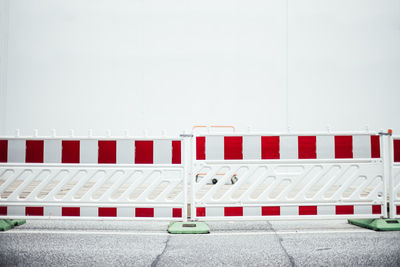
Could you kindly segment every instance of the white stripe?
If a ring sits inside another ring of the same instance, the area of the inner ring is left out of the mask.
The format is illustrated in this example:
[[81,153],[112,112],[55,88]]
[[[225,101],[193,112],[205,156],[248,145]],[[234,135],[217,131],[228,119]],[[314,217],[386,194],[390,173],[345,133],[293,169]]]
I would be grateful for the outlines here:
[[26,144],[26,140],[8,140],[8,162],[13,163],[25,163]]
[[317,206],[317,215],[336,215],[335,206]]
[[205,148],[206,152],[206,160],[223,160],[224,158],[224,136],[206,136],[206,144]]
[[168,218],[172,217],[172,209],[170,208],[154,208],[154,217],[160,218],[161,217],[165,217],[163,218],[167,217]]
[[318,136],[316,137],[317,155],[317,159],[334,159],[335,157],[335,153],[334,136]]
[[243,159],[246,160],[252,160],[256,159],[257,160],[261,159],[261,136],[243,136]]
[[353,158],[371,158],[371,137],[368,135],[354,135],[352,139],[353,139]]
[[81,207],[80,210],[80,216],[83,217],[98,217],[98,207]]
[[223,217],[224,215],[224,207],[208,207],[206,208],[206,212],[205,216],[208,217]]
[[370,205],[355,205],[354,208],[354,215],[363,214],[367,214],[371,215],[372,213],[372,206]]
[[298,137],[296,136],[280,136],[280,159],[298,159]]
[[154,140],[154,151],[153,155],[155,164],[171,164],[172,162],[172,141],[170,140]]
[[281,216],[295,216],[299,215],[299,210],[298,206],[281,206],[280,208],[280,212]]
[[133,164],[134,162],[134,148],[135,148],[134,144],[134,140],[117,140],[117,163],[120,164]]
[[25,206],[8,206],[7,209],[7,216],[25,216]]
[[61,151],[62,149],[61,140],[44,140],[44,163],[61,163]]
[[243,207],[243,216],[259,216],[263,215],[261,213],[261,209],[263,208],[259,207]]
[[46,216],[57,216],[61,217],[62,216],[61,211],[61,207],[57,206],[44,206],[44,208],[43,215]]
[[126,207],[121,207],[117,208],[117,217],[132,217],[133,219],[134,215],[134,210],[135,210],[134,208]]
[[98,141],[96,140],[81,140],[80,143],[80,163],[98,163]]

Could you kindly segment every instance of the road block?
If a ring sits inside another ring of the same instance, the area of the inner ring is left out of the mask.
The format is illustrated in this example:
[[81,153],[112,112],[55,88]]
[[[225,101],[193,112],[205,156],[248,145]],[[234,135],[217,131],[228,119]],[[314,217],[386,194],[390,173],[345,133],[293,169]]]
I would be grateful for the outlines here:
[[236,133],[232,127],[233,132],[201,133],[196,129],[190,134],[183,134],[178,137],[36,137],[0,137],[0,219],[18,219],[35,218],[40,219],[161,220],[187,221],[188,217],[192,220],[267,220],[358,218],[388,218],[388,197],[391,218],[400,217],[400,137],[377,132],[299,133],[262,133],[256,132]]
[[22,218],[93,219],[126,219],[130,220],[141,219],[183,220],[187,218],[187,198],[186,194],[187,182],[182,154],[184,146],[181,138],[167,137],[152,138],[146,137],[101,138],[89,137],[82,138],[74,137],[47,138],[33,137],[9,137],[0,139],[0,218]]
[[194,137],[193,169],[191,201],[192,205],[192,219],[215,220],[305,219],[324,218],[328,219],[339,218],[375,218],[386,217],[387,204],[385,200],[387,179],[382,150],[383,137],[376,132],[349,132],[347,133],[302,133],[296,134],[242,133],[213,133],[199,134]]

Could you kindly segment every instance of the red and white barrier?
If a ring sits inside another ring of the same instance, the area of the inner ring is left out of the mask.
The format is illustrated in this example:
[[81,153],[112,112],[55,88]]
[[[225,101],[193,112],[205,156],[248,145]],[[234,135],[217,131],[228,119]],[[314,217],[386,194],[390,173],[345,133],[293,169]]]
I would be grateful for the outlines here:
[[338,216],[353,218],[371,217],[376,218],[386,215],[385,190],[384,167],[381,149],[382,137],[376,133],[305,134],[291,134],[275,135],[246,133],[248,134],[218,134],[210,133],[195,137],[195,145],[193,191],[191,198],[193,215],[207,219],[222,219],[233,216],[237,219],[261,219],[266,217],[281,218],[303,218],[304,216],[312,218],[334,218]]
[[191,219],[242,219],[247,220],[276,219],[323,218],[378,218],[387,216],[386,196],[390,195],[391,215],[400,217],[400,136],[393,141],[394,164],[388,164],[386,140],[392,140],[377,132],[359,133],[334,133],[289,134],[275,135],[259,133],[235,134],[203,134],[199,136],[185,134],[178,138],[73,138],[50,138],[26,137],[0,138],[0,218],[122,219],[133,220],[137,219],[186,220],[189,176],[191,178]]
[[360,135],[327,135],[291,136],[287,135],[279,136],[264,136],[258,135],[228,136],[214,135],[200,136],[196,137],[196,160],[257,160],[266,159],[270,160],[287,159],[341,159],[364,158],[380,158],[380,146],[379,135]]
[[0,163],[32,163],[77,164],[83,163],[86,164],[181,164],[181,140],[164,139],[154,140],[142,140],[124,139],[108,140],[82,139],[78,140],[46,139],[26,139],[15,138],[11,139],[0,139]]
[[213,217],[231,219],[231,217],[276,217],[274,218],[293,216],[335,216],[342,215],[349,216],[358,215],[370,217],[382,214],[382,205],[312,205],[306,204],[308,205],[264,206],[239,206],[217,207],[196,207],[196,217]]
[[100,219],[105,218],[128,219],[151,218],[157,219],[173,218],[182,219],[182,208],[148,207],[130,207],[96,206],[52,206],[48,205],[44,206],[32,205],[28,206],[24,205],[9,205],[5,206],[0,206],[0,216],[12,216],[13,218],[26,217],[34,218],[35,217],[71,218],[78,219],[78,218],[85,219],[96,218]]

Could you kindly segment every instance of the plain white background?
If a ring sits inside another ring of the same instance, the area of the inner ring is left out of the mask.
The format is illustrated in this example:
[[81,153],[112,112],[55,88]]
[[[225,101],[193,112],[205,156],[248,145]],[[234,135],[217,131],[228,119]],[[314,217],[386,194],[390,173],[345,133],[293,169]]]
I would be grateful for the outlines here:
[[0,94],[0,134],[12,135],[17,127],[23,135],[31,135],[34,128],[39,129],[39,135],[48,135],[54,127],[59,134],[67,134],[69,129],[75,129],[76,134],[86,136],[88,129],[93,129],[95,135],[104,135],[107,128],[115,135],[120,135],[127,128],[131,134],[142,134],[145,128],[152,135],[159,135],[164,128],[171,136],[199,124],[213,124],[234,125],[243,131],[250,125],[253,129],[267,131],[285,131],[288,125],[294,131],[324,130],[328,124],[332,130],[364,130],[366,125],[375,130],[391,128],[400,134],[400,1],[394,0],[146,0],[0,0]]

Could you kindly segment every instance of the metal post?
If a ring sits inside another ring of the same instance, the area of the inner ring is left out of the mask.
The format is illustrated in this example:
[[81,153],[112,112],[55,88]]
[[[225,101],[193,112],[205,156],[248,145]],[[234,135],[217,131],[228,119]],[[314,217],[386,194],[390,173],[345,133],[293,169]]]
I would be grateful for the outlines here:
[[393,172],[393,137],[391,133],[388,136],[388,155],[387,159],[388,163],[388,174],[389,184],[388,182],[389,190],[389,218],[392,219],[394,218],[396,213],[396,209],[394,203],[394,199],[395,193],[393,179],[394,181]]
[[184,203],[183,214],[182,212],[183,218],[183,222],[187,222],[188,215],[187,217],[188,195],[188,190],[189,182],[191,178],[192,174],[192,148],[191,143],[192,145],[192,139],[193,135],[184,133],[179,136],[182,138],[183,142],[184,153],[183,153],[184,175],[183,191]]
[[390,216],[392,219],[393,213],[391,204],[392,202],[393,193],[392,178],[392,144],[391,146],[392,136],[391,131],[387,132],[389,133],[384,132],[380,132],[381,147],[383,164],[383,184],[384,212],[383,214],[384,218],[388,218],[388,198],[389,195],[389,200]]

